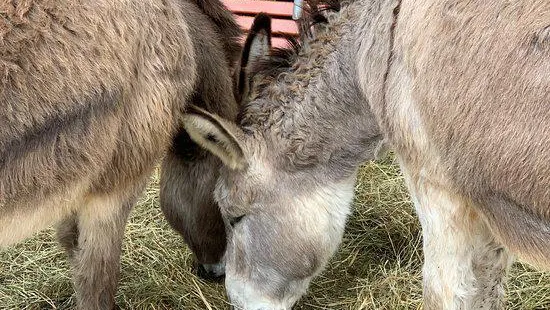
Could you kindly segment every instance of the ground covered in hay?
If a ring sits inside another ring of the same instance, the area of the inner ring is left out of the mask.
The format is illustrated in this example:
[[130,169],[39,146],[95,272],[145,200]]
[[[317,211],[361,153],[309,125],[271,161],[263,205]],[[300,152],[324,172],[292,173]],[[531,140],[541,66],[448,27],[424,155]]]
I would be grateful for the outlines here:
[[[398,169],[390,155],[383,160],[365,165],[362,169],[357,184],[354,214],[348,225],[344,243],[326,271],[312,284],[308,295],[301,300],[295,309],[420,309],[422,305],[420,274],[422,257],[419,224],[415,216]],[[154,178],[139,205],[133,212],[127,228],[122,261],[122,275],[117,301],[123,309],[229,309],[222,285],[206,283],[195,277],[192,272],[192,257],[179,236],[169,228],[158,208],[158,182]],[[69,309],[73,307],[74,297],[68,266],[63,253],[53,238],[52,231],[48,230],[21,244],[0,252],[0,309]],[[550,276],[518,263],[514,267],[508,281],[508,300],[507,309],[550,309]]]

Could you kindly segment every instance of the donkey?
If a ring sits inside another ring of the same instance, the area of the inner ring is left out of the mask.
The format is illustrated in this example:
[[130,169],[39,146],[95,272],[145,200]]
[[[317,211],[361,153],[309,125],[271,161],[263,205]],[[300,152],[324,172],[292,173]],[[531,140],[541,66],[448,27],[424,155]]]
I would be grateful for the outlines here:
[[[230,66],[238,57],[239,46],[236,41],[240,30],[230,14],[217,0],[201,1],[166,0],[126,1],[81,0],[69,1],[24,0],[0,2],[0,68],[1,73],[0,107],[0,246],[4,247],[15,243],[44,228],[56,224],[59,241],[67,252],[72,265],[78,309],[111,309],[115,307],[114,297],[119,277],[119,259],[126,220],[153,169],[173,143],[182,127],[181,121],[189,102],[233,120],[237,112]],[[215,174],[217,166],[201,167],[204,175]],[[191,175],[194,168],[190,165],[178,171]],[[209,179],[195,182],[208,185]],[[197,196],[205,194],[197,188]]]
[[[181,234],[197,259],[197,275],[207,280],[220,281],[224,274],[224,264],[223,257],[226,247],[226,229],[218,205],[214,202],[213,193],[221,163],[219,159],[193,142],[183,127],[180,127],[161,165],[160,186],[160,203],[161,209],[172,228]],[[195,55],[204,59],[198,59],[199,71],[203,73],[198,76],[200,89],[194,93],[190,101],[194,105],[235,120],[238,111],[236,102],[227,96],[231,95],[225,75],[221,84],[217,75],[226,73],[217,68],[211,69],[210,64],[219,64],[220,53],[202,53],[210,50],[214,47],[218,52],[218,41],[222,39],[231,78],[240,71],[236,70],[242,46],[235,41],[242,36],[242,30],[235,22],[232,14],[217,0],[195,0],[197,5],[206,13],[215,24],[219,35],[217,40],[212,40],[209,33],[202,30],[199,24],[195,29],[197,38],[194,42]],[[237,92],[233,88],[233,95],[238,96]],[[236,87],[234,82],[232,88]]]
[[353,0],[323,11],[310,1],[313,26],[305,25],[302,44],[282,51],[270,49],[269,17],[258,15],[241,57],[243,102],[237,123],[197,108],[185,116],[184,125],[191,138],[225,162],[214,194],[225,221],[231,223],[226,258],[226,283],[228,294],[234,305],[244,309],[289,309],[306,290],[311,279],[320,272],[339,244],[349,210],[358,166],[386,146],[395,151],[422,226],[425,261],[423,269],[424,309],[501,309],[503,305],[503,278],[515,256],[542,267],[550,267],[550,126],[550,2],[545,0],[505,1]]

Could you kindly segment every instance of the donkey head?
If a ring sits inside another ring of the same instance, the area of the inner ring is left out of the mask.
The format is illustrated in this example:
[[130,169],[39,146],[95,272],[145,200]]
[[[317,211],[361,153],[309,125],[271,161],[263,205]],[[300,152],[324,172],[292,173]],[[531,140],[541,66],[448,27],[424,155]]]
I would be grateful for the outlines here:
[[[215,191],[215,195],[228,229],[228,243],[226,255],[226,287],[232,303],[240,309],[289,309],[305,292],[312,278],[322,270],[340,243],[353,195],[356,169],[361,162],[371,157],[373,151],[367,151],[370,139],[379,135],[376,126],[361,127],[359,120],[365,117],[360,109],[354,110],[349,103],[363,101],[359,91],[340,88],[344,98],[327,91],[329,83],[339,88],[330,76],[322,76],[307,68],[296,69],[290,63],[300,56],[296,51],[274,51],[271,47],[270,18],[264,15],[258,15],[253,25],[241,57],[241,71],[237,85],[242,95],[242,105],[238,125],[197,108],[188,110],[184,125],[191,138],[221,159],[225,163]],[[312,57],[302,57],[305,67],[319,67],[318,58],[327,58],[326,64],[345,71],[350,66],[338,63],[340,57],[329,57],[332,53],[316,53],[312,64],[307,61]],[[355,85],[343,80],[348,85]]]
[[204,111],[192,110],[186,118],[186,127],[192,138],[221,158],[227,167],[222,173],[216,189],[215,195],[228,229],[228,242],[226,254],[226,287],[232,303],[244,309],[289,309],[305,292],[312,278],[321,271],[340,243],[353,194],[354,177],[338,178],[321,177],[317,170],[290,172],[281,168],[281,162],[285,156],[284,146],[266,137],[246,132],[238,127]]

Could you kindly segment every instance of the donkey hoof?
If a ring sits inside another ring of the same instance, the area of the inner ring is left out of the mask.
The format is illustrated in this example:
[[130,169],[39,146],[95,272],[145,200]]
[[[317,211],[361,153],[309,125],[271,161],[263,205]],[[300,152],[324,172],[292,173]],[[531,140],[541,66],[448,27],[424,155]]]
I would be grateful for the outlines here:
[[225,274],[225,263],[210,264],[206,264],[196,263],[196,274],[198,277],[210,282],[220,283],[224,280]]

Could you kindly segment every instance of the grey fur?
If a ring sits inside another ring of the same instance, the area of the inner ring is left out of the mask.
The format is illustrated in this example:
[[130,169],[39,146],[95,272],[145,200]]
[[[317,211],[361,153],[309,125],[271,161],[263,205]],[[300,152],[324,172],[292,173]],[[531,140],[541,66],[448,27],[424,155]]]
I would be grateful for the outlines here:
[[547,43],[550,20],[550,2],[541,0],[515,2],[474,0],[427,1],[359,0],[343,2],[341,11],[324,13],[329,22],[314,26],[313,37],[305,37],[304,47],[282,60],[272,54],[268,63],[248,64],[250,78],[238,129],[218,120],[194,130],[206,134],[216,128],[226,128],[242,147],[249,168],[223,171],[216,194],[224,215],[247,215],[232,233],[228,256],[228,290],[235,303],[247,309],[287,309],[332,253],[319,251],[321,238],[339,235],[302,224],[307,217],[333,216],[335,209],[296,204],[298,197],[316,197],[320,188],[329,188],[332,196],[343,190],[337,182],[353,176],[359,164],[372,158],[379,143],[387,143],[397,154],[423,226],[425,261],[424,275],[425,307],[429,309],[496,309],[502,307],[502,282],[513,253],[532,263],[546,267],[550,266],[550,163],[550,129],[548,125],[550,96],[550,47]]

